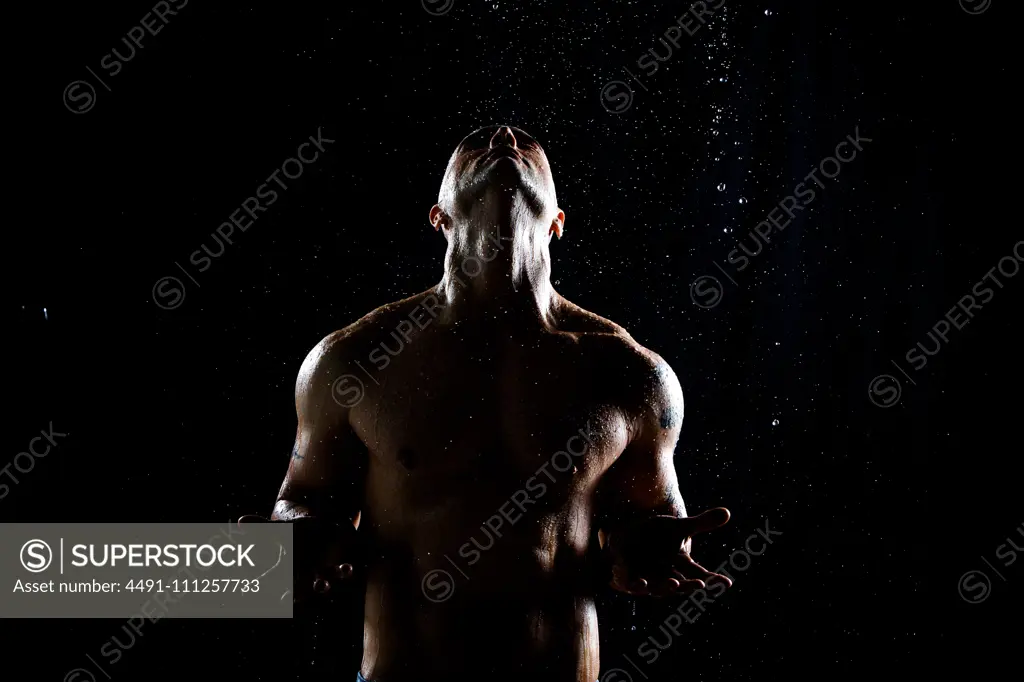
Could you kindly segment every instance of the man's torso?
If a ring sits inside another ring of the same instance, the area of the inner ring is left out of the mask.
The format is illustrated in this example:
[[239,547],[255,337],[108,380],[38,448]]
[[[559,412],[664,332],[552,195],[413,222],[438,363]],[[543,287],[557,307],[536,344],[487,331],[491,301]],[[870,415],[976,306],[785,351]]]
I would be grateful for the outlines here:
[[447,323],[421,313],[423,294],[384,308],[361,321],[345,344],[361,385],[361,399],[351,409],[350,424],[367,451],[365,498],[360,527],[370,549],[366,604],[363,669],[374,682],[422,678],[427,672],[484,675],[491,679],[537,675],[553,680],[595,680],[598,672],[598,631],[592,595],[600,572],[595,562],[595,495],[602,475],[627,445],[630,429],[629,406],[638,401],[645,352],[619,328],[568,303],[560,309],[554,328],[512,332],[498,324]]

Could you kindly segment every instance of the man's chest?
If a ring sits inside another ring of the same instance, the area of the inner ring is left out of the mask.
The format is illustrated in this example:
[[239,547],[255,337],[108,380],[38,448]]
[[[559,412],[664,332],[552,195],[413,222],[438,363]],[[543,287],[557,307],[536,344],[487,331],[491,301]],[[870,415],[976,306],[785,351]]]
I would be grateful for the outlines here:
[[615,377],[608,377],[599,357],[589,357],[573,344],[556,338],[518,344],[420,343],[393,357],[386,369],[374,375],[376,382],[368,385],[366,398],[352,413],[353,426],[371,453],[371,477],[397,485],[428,488],[437,493],[473,486],[485,493],[499,494],[544,467],[568,483],[604,469],[625,445],[625,426],[616,405]]

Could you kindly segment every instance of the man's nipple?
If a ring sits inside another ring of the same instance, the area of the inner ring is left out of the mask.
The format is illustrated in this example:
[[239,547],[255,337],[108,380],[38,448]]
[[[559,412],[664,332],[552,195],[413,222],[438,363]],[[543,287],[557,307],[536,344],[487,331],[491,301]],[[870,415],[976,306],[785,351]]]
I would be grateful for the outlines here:
[[400,464],[409,471],[414,470],[418,464],[418,459],[415,452],[411,448],[403,447],[397,452],[397,458]]

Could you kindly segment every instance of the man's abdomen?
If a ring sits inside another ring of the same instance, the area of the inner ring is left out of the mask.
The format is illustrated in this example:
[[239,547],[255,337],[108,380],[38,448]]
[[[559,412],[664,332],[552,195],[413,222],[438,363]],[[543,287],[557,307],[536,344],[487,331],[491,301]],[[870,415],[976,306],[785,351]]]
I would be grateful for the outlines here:
[[[517,506],[506,504],[507,497],[472,492],[432,507],[420,507],[415,514],[392,516],[382,509],[369,509],[371,544],[376,548],[370,568],[366,607],[364,660],[383,670],[414,664],[437,672],[459,670],[485,679],[518,678],[528,673],[546,680],[574,680],[581,665],[587,679],[596,679],[597,651],[597,624],[592,598],[594,585],[588,552],[591,529],[589,495],[568,483],[560,493]],[[493,513],[503,507],[507,513],[495,520]]]
[[396,599],[406,588],[371,578],[367,593],[363,667],[370,672],[369,679],[384,682],[430,679],[544,680],[552,682],[573,682],[598,678],[598,635],[596,611],[591,597],[574,594],[575,590],[546,589],[540,584],[535,594],[521,588],[505,593],[499,584],[492,584],[490,589],[461,590],[457,582],[445,601]]

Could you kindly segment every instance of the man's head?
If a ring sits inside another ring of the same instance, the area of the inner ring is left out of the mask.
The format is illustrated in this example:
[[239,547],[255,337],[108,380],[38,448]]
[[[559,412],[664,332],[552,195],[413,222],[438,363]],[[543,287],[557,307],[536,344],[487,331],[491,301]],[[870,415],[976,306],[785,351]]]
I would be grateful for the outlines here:
[[450,159],[442,181],[437,204],[430,211],[430,222],[436,228],[451,227],[451,221],[470,221],[478,217],[504,212],[513,214],[517,224],[529,223],[539,225],[548,232],[561,236],[564,215],[558,208],[553,177],[544,150],[530,135],[518,128],[494,125],[482,128],[470,134],[460,142]]

